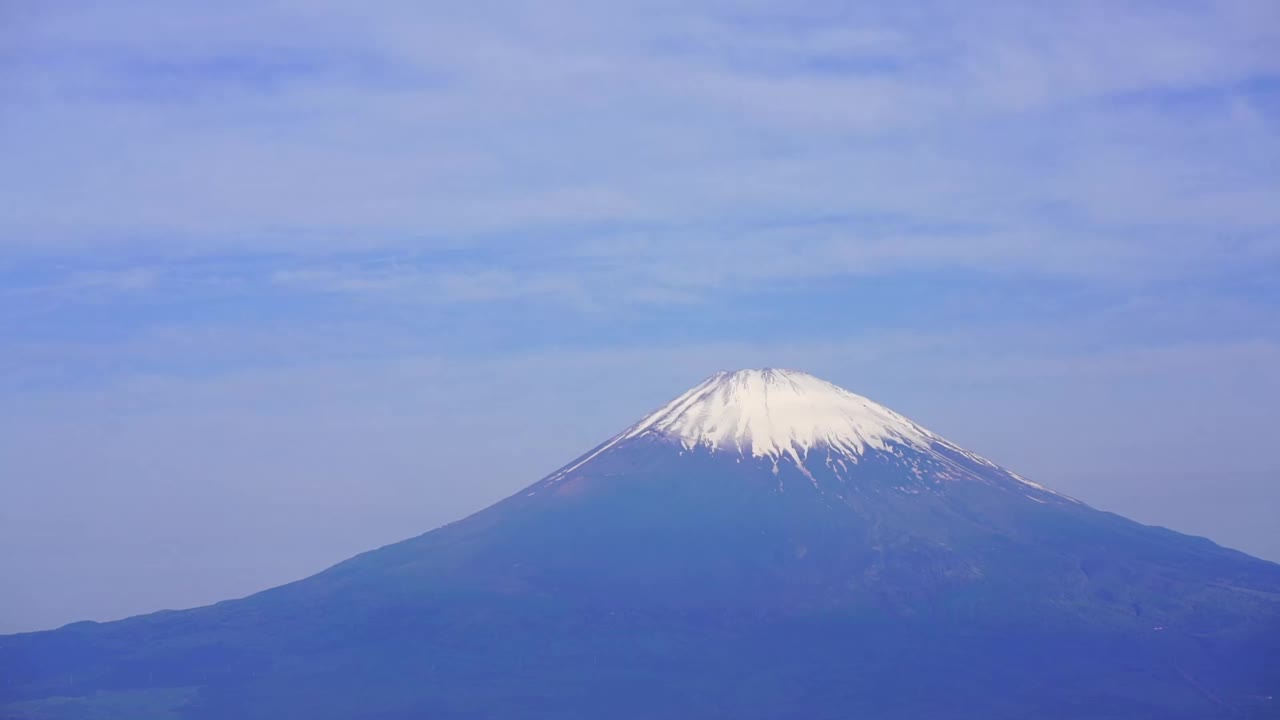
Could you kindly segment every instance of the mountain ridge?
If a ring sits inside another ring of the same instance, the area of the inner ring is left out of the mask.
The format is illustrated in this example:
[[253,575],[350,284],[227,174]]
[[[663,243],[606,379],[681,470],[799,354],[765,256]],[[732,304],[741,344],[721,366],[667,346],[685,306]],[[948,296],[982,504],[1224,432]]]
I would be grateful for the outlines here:
[[[0,718],[72,720],[117,703],[169,703],[163,718],[454,718],[845,717],[857,713],[884,718],[1263,718],[1272,715],[1280,677],[1280,566],[1176,532],[1144,526],[1053,492],[940,438],[898,414],[872,416],[920,428],[918,434],[868,436],[804,392],[782,389],[769,415],[716,413],[737,383],[812,383],[785,370],[717,374],[553,473],[486,509],[416,537],[359,555],[308,578],[245,598],[194,609],[0,639]],[[823,439],[830,422],[866,441],[856,446],[846,437],[787,453],[777,439]],[[789,403],[819,412],[772,415]]]

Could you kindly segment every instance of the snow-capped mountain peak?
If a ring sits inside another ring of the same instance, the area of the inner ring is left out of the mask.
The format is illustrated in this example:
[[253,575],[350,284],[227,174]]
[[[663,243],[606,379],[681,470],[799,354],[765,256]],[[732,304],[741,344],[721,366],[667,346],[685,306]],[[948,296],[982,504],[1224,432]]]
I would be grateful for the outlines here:
[[[581,458],[545,479],[553,484],[570,477],[600,457],[640,440],[655,440],[688,451],[701,449],[712,453],[771,461],[776,474],[780,461],[789,461],[816,487],[822,489],[829,483],[819,480],[818,473],[839,484],[848,483],[852,469],[871,456],[897,466],[903,474],[895,488],[906,493],[944,481],[964,479],[988,482],[994,476],[1017,487],[1068,499],[960,447],[886,407],[812,375],[799,371],[768,368],[718,372],[679,396]],[[1033,500],[1042,501],[1041,497],[1028,495]]]
[[689,448],[700,445],[713,450],[732,450],[748,456],[780,458],[787,455],[798,461],[815,447],[824,447],[842,455],[859,456],[868,448],[886,450],[891,443],[926,449],[939,438],[908,419],[868,399],[801,371],[766,368],[719,372],[652,413],[620,435],[621,440],[653,434],[675,440]]

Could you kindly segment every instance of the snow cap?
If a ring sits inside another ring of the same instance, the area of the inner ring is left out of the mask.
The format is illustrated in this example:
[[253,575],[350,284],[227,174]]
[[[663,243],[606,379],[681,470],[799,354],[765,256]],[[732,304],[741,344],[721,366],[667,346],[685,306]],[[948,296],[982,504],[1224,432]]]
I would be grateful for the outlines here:
[[753,456],[778,458],[787,454],[798,461],[814,448],[822,447],[839,454],[858,457],[868,448],[886,451],[891,443],[926,449],[939,438],[910,420],[881,405],[807,373],[792,370],[765,368],[716,373],[625,431],[620,440],[654,434],[678,441],[688,448],[700,445],[716,450],[732,450]]

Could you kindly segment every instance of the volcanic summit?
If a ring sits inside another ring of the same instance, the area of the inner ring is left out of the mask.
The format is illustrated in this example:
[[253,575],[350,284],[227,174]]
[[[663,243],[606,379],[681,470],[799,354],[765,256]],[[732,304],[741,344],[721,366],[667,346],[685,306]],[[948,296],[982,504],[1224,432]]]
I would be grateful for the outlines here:
[[766,369],[717,373],[553,473],[487,509],[423,535],[359,555],[305,580],[212,606],[0,638],[0,718],[148,717],[197,718],[700,718],[1253,718],[1275,717],[1280,684],[1280,567],[1198,538],[1134,522],[1062,495],[964,449],[886,407],[800,371]]

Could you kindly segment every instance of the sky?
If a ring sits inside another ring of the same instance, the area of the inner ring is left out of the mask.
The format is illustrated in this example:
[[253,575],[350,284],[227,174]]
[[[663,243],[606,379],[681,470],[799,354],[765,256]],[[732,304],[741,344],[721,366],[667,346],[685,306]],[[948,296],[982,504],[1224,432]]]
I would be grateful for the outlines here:
[[299,579],[358,552],[423,533],[527,486],[717,370],[771,366],[806,370],[877,401],[1029,478],[1101,508],[1280,560],[1280,51],[1280,5],[1274,2],[867,3],[613,2],[338,3],[325,0],[58,2],[0,0],[0,634],[204,604]]

